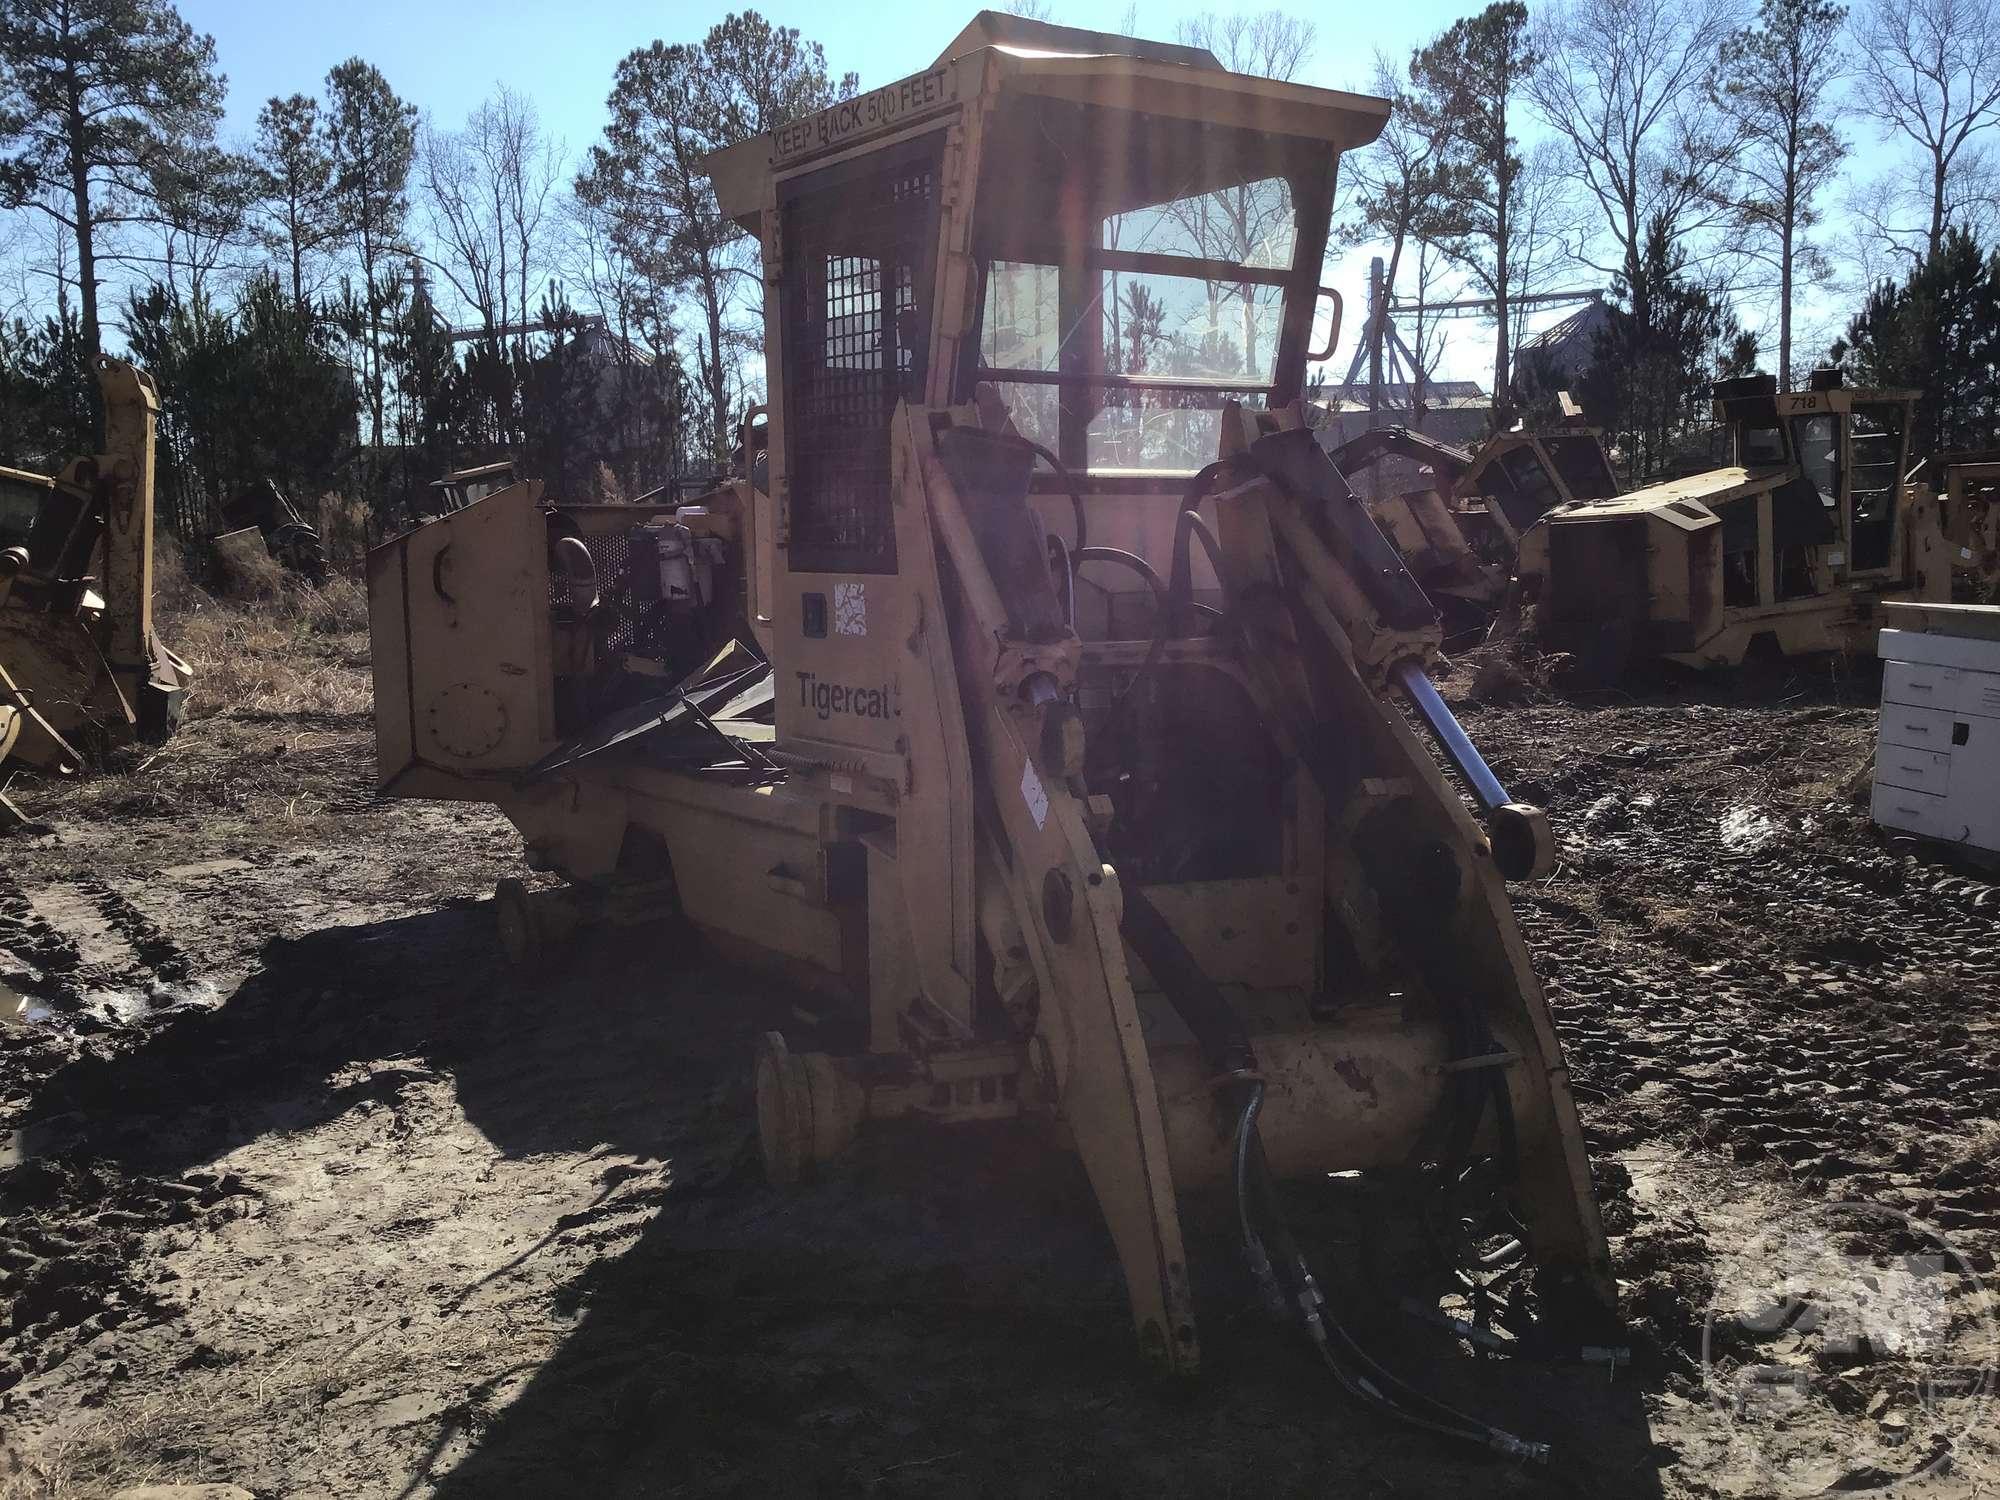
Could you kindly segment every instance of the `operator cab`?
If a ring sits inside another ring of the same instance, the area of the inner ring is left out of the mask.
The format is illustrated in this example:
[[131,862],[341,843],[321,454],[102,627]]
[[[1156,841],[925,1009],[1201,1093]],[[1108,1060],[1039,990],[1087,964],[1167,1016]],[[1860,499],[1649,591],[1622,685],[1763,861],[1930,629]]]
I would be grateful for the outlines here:
[[[1126,867],[1151,880],[1277,875],[1286,775],[1239,683],[1208,667],[1164,659],[1167,580],[1186,566],[1182,632],[1223,602],[1209,555],[1178,524],[1191,481],[1243,433],[1224,433],[1229,410],[1274,411],[1302,398],[1308,359],[1327,357],[1338,331],[1340,299],[1320,286],[1339,152],[1372,141],[1387,117],[1385,101],[1232,75],[1208,52],[982,13],[926,73],[719,155],[711,164],[724,209],[762,233],[766,269],[772,495],[757,498],[777,551],[755,563],[759,633],[784,641],[776,720],[781,745],[827,759],[896,748],[895,661],[871,648],[909,626],[884,615],[895,595],[870,580],[898,571],[890,424],[898,407],[976,407],[1040,452],[1028,488],[1067,620],[1086,647],[1078,704],[1088,725],[1092,781],[1114,786],[1121,816],[1108,838]],[[1175,808],[1182,825],[1168,831],[1147,810]],[[1142,826],[1153,831],[1143,851],[1118,835]],[[838,150],[841,135],[872,136],[867,146]]]
[[[1747,607],[1821,594],[1842,580],[1887,577],[1900,555],[1897,502],[1908,467],[1908,436],[1916,391],[1844,389],[1837,370],[1817,371],[1807,391],[1779,393],[1774,377],[1760,374],[1716,383],[1715,416],[1727,428],[1732,461],[1755,477],[1791,467],[1796,473],[1773,493],[1768,524],[1753,496],[1716,506],[1723,522],[1725,604]],[[1772,598],[1761,597],[1758,556],[1767,547],[1773,555]]]
[[[1172,502],[1218,453],[1225,403],[1274,408],[1302,395],[1310,343],[1330,344],[1340,304],[1319,286],[1338,152],[1373,140],[1388,114],[1385,101],[1231,75],[1207,51],[986,14],[977,17],[927,73],[719,155],[710,163],[725,210],[765,237],[765,265],[780,287],[767,306],[767,358],[774,356],[772,435],[775,538],[793,577],[890,572],[896,566],[888,497],[888,423],[899,399],[940,407],[973,403],[986,386],[1023,437],[1047,449],[1075,481],[1093,540],[1112,541],[1162,567],[1175,529]],[[1078,598],[1079,633],[1144,638],[1151,591],[1136,574],[1085,586]],[[1044,463],[1033,478],[1037,507],[1055,534],[1077,541],[1065,479]],[[939,215],[943,191],[960,198],[969,161],[978,162],[972,214]],[[865,148],[827,150],[843,135],[873,137]],[[1197,585],[1212,592],[1214,575],[1198,560]],[[771,181],[769,206],[754,198]]]
[[512,486],[518,481],[511,459],[494,463],[455,471],[430,484],[430,514],[435,515],[451,514],[492,494]]

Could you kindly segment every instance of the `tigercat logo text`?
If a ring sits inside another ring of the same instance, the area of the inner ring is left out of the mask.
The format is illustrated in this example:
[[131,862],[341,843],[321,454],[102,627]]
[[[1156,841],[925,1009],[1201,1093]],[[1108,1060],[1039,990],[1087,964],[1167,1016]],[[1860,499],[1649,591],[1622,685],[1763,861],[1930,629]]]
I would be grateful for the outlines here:
[[895,688],[890,685],[868,687],[825,681],[812,672],[797,671],[800,708],[812,710],[822,722],[837,714],[867,719],[884,720],[901,717]]

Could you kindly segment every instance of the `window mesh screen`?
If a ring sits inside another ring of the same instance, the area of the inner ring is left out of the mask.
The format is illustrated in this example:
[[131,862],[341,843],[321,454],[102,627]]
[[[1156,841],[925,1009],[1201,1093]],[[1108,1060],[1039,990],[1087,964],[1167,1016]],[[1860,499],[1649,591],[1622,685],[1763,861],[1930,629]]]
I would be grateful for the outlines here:
[[788,320],[786,440],[790,459],[790,566],[793,571],[893,572],[896,564],[890,492],[889,424],[898,400],[921,397],[929,328],[927,297],[936,233],[936,146],[926,143],[920,156],[901,153],[866,176],[804,191],[786,205],[787,282],[792,314]]

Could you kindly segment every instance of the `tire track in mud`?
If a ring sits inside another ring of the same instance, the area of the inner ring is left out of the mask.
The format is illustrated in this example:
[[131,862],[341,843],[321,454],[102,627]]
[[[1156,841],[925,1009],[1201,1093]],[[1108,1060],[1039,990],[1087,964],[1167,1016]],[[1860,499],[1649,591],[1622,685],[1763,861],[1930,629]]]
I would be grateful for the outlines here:
[[132,1021],[156,1005],[187,999],[197,982],[196,964],[169,933],[120,890],[92,876],[25,889],[13,876],[0,870],[0,954],[9,960],[0,977],[28,1002],[26,1019],[84,1030]]
[[[1630,1327],[1670,1376],[1699,1381],[1707,1307],[1755,1214],[1729,1199],[1766,1182],[1780,1214],[1852,1200],[1936,1226],[1975,1275],[1992,1272],[2000,1242],[2000,888],[1888,841],[1873,828],[1850,790],[1871,752],[1873,711],[1825,704],[1790,712],[1704,703],[1587,710],[1547,706],[1477,715],[1472,733],[1508,764],[1509,786],[1549,807],[1562,858],[1549,880],[1511,890],[1575,1083]],[[1813,1347],[1797,1353],[1843,1412],[1894,1401],[1916,1371],[1898,1357],[1848,1369]],[[1634,1191],[1625,1163],[1659,1159],[1661,1151],[1717,1185],[1718,1200]],[[1848,1252],[1887,1267],[1915,1243],[1887,1216],[1854,1231]],[[1950,1271],[1948,1300],[1962,1308],[1993,1305],[1971,1276]],[[1732,1359],[1768,1360],[1762,1335],[1733,1335]]]
[[13,960],[4,979],[23,996],[59,1008],[75,1002],[78,996],[70,978],[84,967],[84,956],[72,938],[46,922],[11,875],[0,869],[0,951]]
[[[172,1320],[182,1310],[162,1285],[149,1284],[140,1246],[145,1233],[177,1224],[211,1225],[238,1215],[255,1199],[238,1179],[195,1170],[176,1178],[137,1174],[62,1144],[83,1117],[59,1117],[42,1156],[17,1133],[0,1131],[0,1391],[61,1365],[112,1331]],[[0,870],[0,950],[8,961],[3,975],[21,1015],[0,1017],[0,1125],[6,1125],[51,1074],[88,1051],[111,1046],[117,1033],[130,1037],[192,994],[199,981],[192,958],[125,893],[93,877],[28,887]]]
[[[1680,1130],[1744,1163],[1766,1161],[1796,1181],[1888,1198],[1947,1229],[2000,1230],[2000,1192],[1987,1169],[1960,1188],[1936,1181],[1937,1173],[1978,1147],[2000,1110],[2000,1035],[1981,1001],[2000,997],[2000,936],[1988,911],[2000,894],[1980,883],[1946,876],[1925,884],[1916,860],[1885,853],[1823,861],[1797,839],[1784,838],[1749,860],[1684,885],[1671,868],[1601,877],[1594,920],[1574,906],[1533,895],[1520,903],[1580,1085],[1608,1101],[1643,1100],[1625,1133],[1638,1140],[1662,1127]],[[1767,930],[1753,955],[1712,915],[1751,912]]]

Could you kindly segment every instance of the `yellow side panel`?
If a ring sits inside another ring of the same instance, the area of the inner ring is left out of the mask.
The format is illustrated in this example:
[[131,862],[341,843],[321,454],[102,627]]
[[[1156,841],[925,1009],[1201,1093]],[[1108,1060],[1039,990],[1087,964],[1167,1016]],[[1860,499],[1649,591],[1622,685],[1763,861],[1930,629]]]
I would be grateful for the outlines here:
[[538,507],[540,484],[517,484],[390,542],[370,556],[371,642],[376,678],[379,773],[386,783],[414,764],[458,773],[502,771],[531,766],[554,746],[552,643],[545,520]]
[[697,927],[720,932],[836,975],[842,972],[843,953],[840,921],[824,903],[818,841],[815,836],[688,803],[661,801],[634,804],[635,821],[662,834],[672,857],[683,911]]

